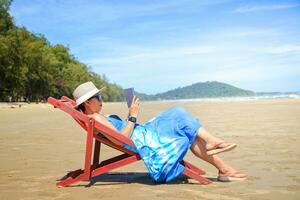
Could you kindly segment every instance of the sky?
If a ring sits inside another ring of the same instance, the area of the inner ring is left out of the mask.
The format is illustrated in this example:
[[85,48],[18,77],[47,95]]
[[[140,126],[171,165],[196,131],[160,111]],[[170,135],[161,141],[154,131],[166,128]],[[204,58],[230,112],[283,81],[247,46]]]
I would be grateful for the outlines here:
[[300,91],[300,0],[273,1],[255,0],[251,1],[235,0],[110,0],[103,1],[98,0],[14,0],[9,10],[17,25],[24,26],[30,31],[44,35],[52,45],[61,44],[69,47],[71,54],[91,68],[96,73],[105,75],[111,82],[116,83],[124,88],[134,87],[136,91],[151,94],[158,93],[199,82],[212,81],[224,82],[241,88],[259,92],[281,91],[279,92]]

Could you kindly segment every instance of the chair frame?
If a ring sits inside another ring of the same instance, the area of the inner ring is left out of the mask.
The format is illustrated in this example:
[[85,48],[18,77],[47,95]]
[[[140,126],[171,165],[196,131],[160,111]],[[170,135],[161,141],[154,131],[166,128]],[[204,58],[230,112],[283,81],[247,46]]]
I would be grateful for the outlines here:
[[[99,136],[97,133],[101,133],[105,136],[110,136],[123,143],[134,147],[134,143],[130,139],[126,137],[114,130],[96,121],[92,118],[77,110],[73,107],[77,104],[73,100],[65,96],[62,96],[61,99],[56,99],[52,97],[48,97],[48,103],[72,116],[77,123],[86,131],[86,145],[85,154],[84,169],[80,169],[72,171],[67,174],[58,182],[55,184],[59,187],[64,187],[82,181],[91,181],[91,179],[95,177],[108,172],[114,169],[122,167],[140,160],[141,158],[138,153],[129,150],[123,147],[113,143],[107,139]],[[196,180],[202,184],[208,184],[212,182],[212,181],[202,176],[206,172],[201,169],[184,160],[180,163],[185,167],[183,173],[187,176]],[[115,157],[99,162],[100,156],[101,143],[111,147],[124,153]],[[93,155],[93,162],[92,159],[92,153]]]

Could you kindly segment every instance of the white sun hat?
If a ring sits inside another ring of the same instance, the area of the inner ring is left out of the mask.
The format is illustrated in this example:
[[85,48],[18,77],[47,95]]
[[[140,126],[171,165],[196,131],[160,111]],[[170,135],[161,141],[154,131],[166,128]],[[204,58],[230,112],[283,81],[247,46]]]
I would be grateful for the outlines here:
[[74,98],[76,102],[76,106],[75,107],[79,106],[81,104],[90,98],[94,96],[104,89],[104,87],[103,86],[100,90],[90,81],[88,82],[86,82],[80,85],[74,90],[73,95]]

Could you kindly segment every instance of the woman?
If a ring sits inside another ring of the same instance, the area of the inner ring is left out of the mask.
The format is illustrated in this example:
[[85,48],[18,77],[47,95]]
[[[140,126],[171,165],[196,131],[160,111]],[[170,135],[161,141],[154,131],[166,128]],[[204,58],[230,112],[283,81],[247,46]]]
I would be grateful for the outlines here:
[[[157,182],[167,182],[172,180],[183,172],[184,168],[180,163],[187,152],[189,148],[197,157],[210,163],[216,167],[219,171],[218,180],[222,181],[245,180],[247,175],[236,170],[221,160],[216,154],[231,150],[236,147],[236,144],[227,143],[209,134],[201,125],[198,120],[181,108],[175,107],[165,111],[143,125],[136,123],[139,111],[139,99],[134,97],[128,113],[128,119],[125,121],[111,117],[107,117],[100,114],[102,107],[102,102],[99,88],[98,90],[92,82],[87,82],[80,85],[74,90],[73,95],[76,102],[76,107],[89,116],[132,140],[135,145],[134,148],[124,144],[124,147],[139,153],[150,173],[152,179]],[[123,145],[122,143],[108,136],[108,139],[119,145]]]

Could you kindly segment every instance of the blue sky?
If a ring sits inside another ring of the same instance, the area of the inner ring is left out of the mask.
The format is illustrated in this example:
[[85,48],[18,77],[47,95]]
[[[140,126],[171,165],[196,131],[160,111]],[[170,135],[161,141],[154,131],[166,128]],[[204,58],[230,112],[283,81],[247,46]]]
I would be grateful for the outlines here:
[[300,1],[270,1],[190,0],[109,0],[105,1],[95,0],[16,0],[12,3],[10,12],[18,25],[25,26],[28,30],[38,33],[44,34],[51,44],[62,44],[68,46],[72,54],[82,62],[91,67],[94,72],[106,75],[111,82],[115,82],[123,87],[134,87],[137,91],[152,94],[199,82],[210,81],[226,82],[235,86],[256,91],[300,91]]

